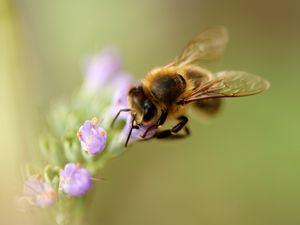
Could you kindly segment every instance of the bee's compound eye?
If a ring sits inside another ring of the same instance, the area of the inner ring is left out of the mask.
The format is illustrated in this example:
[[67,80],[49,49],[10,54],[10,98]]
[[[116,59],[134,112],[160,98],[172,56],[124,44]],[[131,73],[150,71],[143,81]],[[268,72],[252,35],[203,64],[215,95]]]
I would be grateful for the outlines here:
[[146,122],[150,121],[155,116],[157,111],[155,106],[152,104],[146,104],[144,108],[144,110],[143,121]]

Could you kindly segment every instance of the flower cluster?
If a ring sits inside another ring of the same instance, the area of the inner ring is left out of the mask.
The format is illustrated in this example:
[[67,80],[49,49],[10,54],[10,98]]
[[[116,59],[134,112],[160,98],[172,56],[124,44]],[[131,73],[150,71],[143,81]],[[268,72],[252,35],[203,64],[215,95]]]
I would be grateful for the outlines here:
[[[125,151],[124,144],[130,130],[132,121],[132,117],[129,112],[121,114],[114,129],[110,127],[111,122],[120,109],[128,108],[127,98],[127,94],[133,82],[132,76],[122,70],[122,60],[115,50],[107,49],[100,54],[92,57],[86,61],[84,69],[85,77],[82,87],[79,92],[68,104],[59,102],[49,114],[49,119],[47,129],[40,140],[40,149],[48,165],[45,167],[44,172],[37,171],[29,173],[27,178],[24,183],[23,192],[20,199],[32,206],[38,206],[42,208],[53,207],[57,214],[56,222],[61,224],[72,223],[69,215],[72,210],[80,205],[84,201],[75,200],[84,198],[93,185],[93,177],[99,176],[99,172],[109,159],[120,155]],[[131,142],[139,140],[147,128],[141,125],[140,129],[133,130],[130,141]],[[146,138],[150,138],[155,134],[156,129],[148,133]]]

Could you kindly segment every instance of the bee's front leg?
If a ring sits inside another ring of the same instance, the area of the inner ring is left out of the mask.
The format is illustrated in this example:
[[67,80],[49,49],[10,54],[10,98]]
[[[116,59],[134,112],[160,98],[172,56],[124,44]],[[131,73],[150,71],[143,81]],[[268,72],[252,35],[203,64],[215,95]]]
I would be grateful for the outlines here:
[[[188,136],[190,133],[189,129],[185,125],[187,124],[188,120],[189,119],[185,116],[181,116],[177,119],[181,121],[180,122],[170,129],[166,130],[159,131],[156,135],[156,137],[160,139],[170,137],[170,136],[176,138],[180,138]],[[177,133],[181,130],[183,129],[184,127],[185,135],[178,135]]]

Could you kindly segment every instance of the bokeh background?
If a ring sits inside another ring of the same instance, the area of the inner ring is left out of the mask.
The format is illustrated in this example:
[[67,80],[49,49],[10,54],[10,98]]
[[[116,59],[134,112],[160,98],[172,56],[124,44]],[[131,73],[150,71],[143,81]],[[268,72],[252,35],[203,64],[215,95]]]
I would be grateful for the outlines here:
[[85,224],[134,225],[179,225],[183,224],[228,225],[300,225],[300,144],[299,139],[300,115],[299,92],[300,72],[300,3],[292,0],[280,1],[242,1],[188,0],[182,1],[160,0],[99,1],[93,0],[80,1],[62,0],[43,1],[25,0],[0,0],[0,97],[1,101],[0,120],[1,177],[0,204],[1,224],[34,224],[29,215],[15,211],[13,200],[19,190],[20,171],[24,162],[29,159],[45,114],[53,102],[57,99],[70,97],[79,87],[83,78],[81,64],[84,57],[108,46],[114,46],[122,53],[127,71],[140,79],[151,68],[164,64],[174,57],[189,39],[206,27],[223,24],[230,30],[230,41],[224,58],[218,69],[238,69],[258,74],[269,80],[273,86],[266,92],[257,96],[227,100],[220,115],[208,123],[201,123],[195,118],[191,118],[192,137],[179,141],[152,141],[134,144],[128,153],[108,164],[102,174],[108,181],[97,185],[98,190]]

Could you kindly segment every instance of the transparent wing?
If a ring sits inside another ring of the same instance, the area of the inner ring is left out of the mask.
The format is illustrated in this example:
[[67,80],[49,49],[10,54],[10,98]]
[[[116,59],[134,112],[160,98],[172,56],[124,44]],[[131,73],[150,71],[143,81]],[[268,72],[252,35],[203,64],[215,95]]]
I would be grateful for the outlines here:
[[196,101],[202,99],[224,97],[232,97],[247,96],[256,94],[261,92],[269,88],[270,86],[269,82],[258,76],[242,71],[223,71],[216,74],[213,80],[209,81],[204,84],[193,89],[188,96],[183,96],[183,98],[178,101],[178,104],[185,104]]
[[221,26],[217,26],[219,27],[215,27],[207,29],[202,32],[188,43],[179,55],[170,63],[166,66],[183,66],[198,63],[198,64],[210,62],[217,60],[221,57],[229,38],[228,33],[226,28]]

